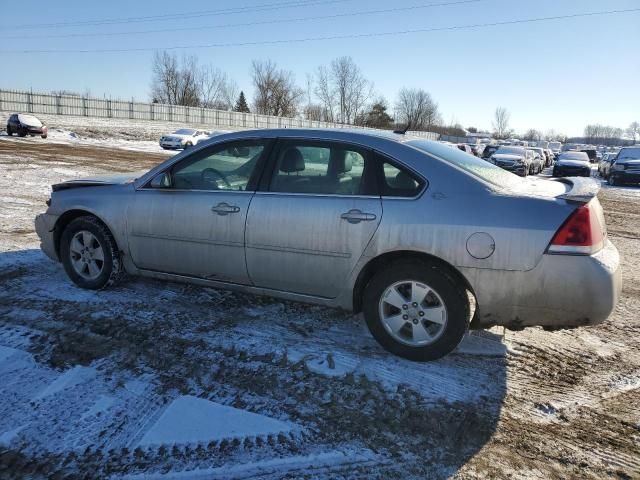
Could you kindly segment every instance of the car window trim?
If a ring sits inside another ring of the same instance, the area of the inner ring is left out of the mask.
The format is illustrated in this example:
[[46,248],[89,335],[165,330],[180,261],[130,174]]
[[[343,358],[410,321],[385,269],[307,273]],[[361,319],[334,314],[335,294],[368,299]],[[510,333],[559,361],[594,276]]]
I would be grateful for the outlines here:
[[330,193],[279,192],[271,191],[270,186],[276,166],[278,156],[282,148],[282,144],[300,142],[304,144],[324,144],[330,146],[324,148],[329,148],[333,145],[347,146],[353,148],[356,153],[365,153],[364,160],[366,164],[369,159],[373,160],[372,155],[374,151],[370,148],[360,144],[340,140],[316,138],[294,137],[277,137],[273,145],[269,158],[263,171],[262,177],[255,193],[258,194],[283,195],[288,195],[314,197],[364,198],[371,198],[380,199],[380,194],[379,185],[376,185],[378,191],[376,195],[364,195],[360,194],[354,195]]

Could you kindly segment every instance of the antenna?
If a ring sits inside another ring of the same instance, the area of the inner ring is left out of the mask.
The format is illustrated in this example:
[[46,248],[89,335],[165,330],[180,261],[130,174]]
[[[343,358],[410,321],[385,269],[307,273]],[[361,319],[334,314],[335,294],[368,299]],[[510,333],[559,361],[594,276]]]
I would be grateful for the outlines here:
[[393,133],[398,134],[404,135],[409,129],[411,125],[411,121],[410,123],[409,121],[404,129],[398,129],[393,131]]

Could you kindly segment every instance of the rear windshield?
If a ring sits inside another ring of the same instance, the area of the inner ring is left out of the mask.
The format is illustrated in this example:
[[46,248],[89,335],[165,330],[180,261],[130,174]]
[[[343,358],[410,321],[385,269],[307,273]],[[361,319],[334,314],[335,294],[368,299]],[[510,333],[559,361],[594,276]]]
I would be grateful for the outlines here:
[[173,132],[174,134],[185,135],[194,135],[195,131],[194,129],[180,129]]
[[465,153],[458,149],[453,149],[442,144],[425,140],[410,140],[405,144],[437,157],[450,163],[487,182],[500,187],[508,187],[518,185],[523,182],[521,178],[486,161]]
[[589,159],[588,155],[586,153],[582,152],[566,152],[562,154],[561,154],[559,158],[559,160],[573,160],[588,161]]
[[633,160],[640,159],[640,147],[635,147],[633,148],[626,148],[621,150],[618,155],[616,161],[627,160]]
[[520,147],[504,146],[502,146],[494,153],[501,154],[520,155],[524,156],[525,154],[525,149]]

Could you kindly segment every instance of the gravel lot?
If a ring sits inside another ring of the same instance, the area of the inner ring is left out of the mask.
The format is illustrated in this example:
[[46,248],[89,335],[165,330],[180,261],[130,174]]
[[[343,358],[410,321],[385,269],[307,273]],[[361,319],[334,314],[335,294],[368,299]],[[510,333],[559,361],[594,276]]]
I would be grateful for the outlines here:
[[91,292],[75,289],[59,266],[40,253],[32,218],[44,209],[52,183],[79,176],[144,169],[167,157],[163,154],[70,143],[1,137],[0,144],[0,381],[0,478],[144,478],[282,478],[357,478],[640,478],[640,272],[640,189],[603,187],[600,196],[606,214],[610,237],[622,253],[624,284],[623,296],[613,316],[602,326],[550,333],[537,328],[519,332],[491,332],[468,337],[459,351],[435,363],[416,364],[388,355],[370,337],[360,317],[312,306],[176,284],[131,278],[109,291]]

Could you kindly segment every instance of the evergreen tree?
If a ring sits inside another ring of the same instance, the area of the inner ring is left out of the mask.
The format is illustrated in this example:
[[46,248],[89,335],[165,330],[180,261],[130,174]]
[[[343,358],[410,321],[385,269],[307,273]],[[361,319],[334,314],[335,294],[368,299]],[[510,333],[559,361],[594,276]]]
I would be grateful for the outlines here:
[[243,91],[241,91],[237,101],[232,111],[246,113],[250,113],[250,110],[246,101],[245,95],[244,95]]

